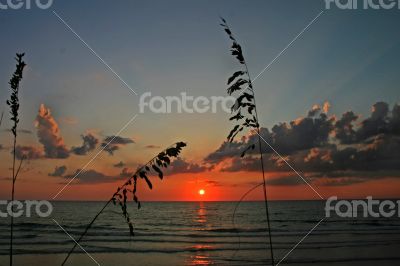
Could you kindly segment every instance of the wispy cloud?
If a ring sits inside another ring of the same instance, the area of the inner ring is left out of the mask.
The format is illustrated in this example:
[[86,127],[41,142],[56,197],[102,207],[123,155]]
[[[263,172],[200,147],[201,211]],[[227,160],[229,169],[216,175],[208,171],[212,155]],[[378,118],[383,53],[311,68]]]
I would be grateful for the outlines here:
[[78,123],[78,119],[73,117],[61,117],[60,120],[63,123],[70,125],[74,125]]
[[103,141],[100,146],[104,148],[104,151],[108,152],[110,155],[114,155],[114,152],[120,149],[121,147],[126,145],[135,143],[134,140],[133,140],[129,138],[117,136],[107,136]]
[[17,146],[15,151],[16,157],[19,160],[23,159],[26,160],[33,160],[40,159],[44,158],[44,154],[42,150],[42,149],[32,146]]
[[151,145],[146,145],[145,148],[150,149],[158,149],[161,147],[157,145],[155,145],[149,144]]
[[208,170],[208,168],[207,167],[193,162],[189,162],[179,157],[180,158],[178,158],[172,162],[170,166],[166,171],[167,174],[171,174],[190,173],[200,173]]
[[118,168],[123,168],[125,165],[125,163],[121,161],[113,165],[113,167]]

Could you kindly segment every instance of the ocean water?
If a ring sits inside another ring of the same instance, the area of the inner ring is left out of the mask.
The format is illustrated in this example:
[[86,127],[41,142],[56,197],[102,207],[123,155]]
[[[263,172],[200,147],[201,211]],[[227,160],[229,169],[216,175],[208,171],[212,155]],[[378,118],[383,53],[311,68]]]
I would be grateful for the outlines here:
[[[110,205],[100,217],[81,243],[82,247],[101,265],[270,265],[271,258],[267,236],[264,202],[242,202],[239,206],[233,221],[233,213],[237,202],[143,202],[141,211],[132,204],[130,211],[134,224],[135,237],[129,236],[129,230],[118,207]],[[337,217],[327,218],[315,227],[325,216],[324,202],[318,201],[275,201],[270,203],[272,236],[275,259],[281,265],[400,265],[400,221],[399,217],[380,219],[365,218],[347,219]],[[73,238],[77,239],[91,219],[102,208],[103,202],[53,202],[54,210],[49,218],[16,218],[14,249],[16,265],[39,265],[35,262],[42,258],[40,265],[59,265],[73,244],[73,240],[54,222],[57,221]],[[9,234],[9,219],[0,218],[0,265],[8,265]],[[97,265],[81,249],[77,247],[68,265]],[[120,260],[124,262],[111,263]],[[314,227],[313,231],[305,237]]]

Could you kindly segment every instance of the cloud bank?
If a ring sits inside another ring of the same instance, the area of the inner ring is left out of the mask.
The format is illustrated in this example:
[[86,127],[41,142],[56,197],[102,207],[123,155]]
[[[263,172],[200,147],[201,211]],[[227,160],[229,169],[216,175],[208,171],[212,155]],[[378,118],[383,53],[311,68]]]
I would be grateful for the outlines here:
[[75,177],[75,180],[77,180],[79,184],[86,184],[105,183],[109,183],[121,180],[124,179],[120,176],[112,176],[105,174],[102,173],[92,169],[82,171],[78,168],[75,172],[75,173],[64,176],[63,178],[69,180]]
[[[315,183],[324,180],[325,185],[340,185],[363,182],[376,178],[400,177],[400,107],[397,103],[391,109],[386,102],[378,102],[373,105],[369,116],[362,120],[353,111],[349,111],[337,118],[333,115],[328,115],[330,105],[326,102],[322,107],[315,104],[305,117],[298,118],[288,123],[284,122],[276,125],[271,128],[261,128],[260,135],[283,156],[283,160],[262,140],[262,151],[264,155],[264,161],[267,171],[274,172],[291,172],[284,160],[288,162],[297,170],[307,174]],[[258,136],[252,133],[233,143],[225,142],[216,150],[208,155],[204,160],[207,164],[220,165],[221,171],[233,172],[242,171],[248,171],[255,172],[260,171],[258,149],[249,152],[247,157],[243,158],[238,157],[245,148],[258,141]],[[286,176],[285,179],[272,181],[275,185],[290,183]]]

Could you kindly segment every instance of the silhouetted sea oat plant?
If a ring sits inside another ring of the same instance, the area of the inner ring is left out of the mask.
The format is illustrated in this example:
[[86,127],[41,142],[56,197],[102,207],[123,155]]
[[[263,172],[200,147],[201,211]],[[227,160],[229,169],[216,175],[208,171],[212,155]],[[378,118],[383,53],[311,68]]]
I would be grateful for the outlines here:
[[144,180],[149,188],[152,189],[153,185],[150,179],[150,175],[155,174],[162,180],[164,176],[163,169],[168,167],[171,163],[173,159],[178,157],[186,143],[182,142],[177,142],[154,157],[144,165],[138,168],[134,174],[121,186],[117,188],[117,190],[103,207],[96,215],[88,225],[66,257],[61,265],[64,265],[80,241],[81,241],[93,224],[111,202],[115,205],[118,205],[121,209],[126,222],[129,228],[129,232],[131,236],[134,236],[134,229],[131,216],[128,212],[128,194],[132,195],[132,199],[137,205],[138,209],[141,209],[141,204],[137,195],[137,185],[139,180]]
[[4,111],[2,111],[0,119],[0,127],[2,124],[4,113]]
[[[242,66],[244,68],[235,72],[228,78],[227,85],[228,85],[227,92],[230,95],[237,95],[236,101],[231,108],[232,114],[229,120],[234,121],[237,123],[230,132],[227,138],[228,142],[233,142],[236,136],[246,128],[257,131],[260,160],[263,180],[263,188],[268,231],[269,248],[271,255],[272,265],[275,265],[272,242],[270,223],[268,202],[263,157],[263,153],[261,144],[260,129],[256,104],[254,88],[247,64],[243,54],[242,48],[234,36],[225,19],[221,18],[222,22],[221,25],[231,41],[232,41],[231,49],[231,53],[239,62]],[[251,144],[242,151],[241,157],[244,157],[248,151],[255,149],[255,144]]]
[[[10,119],[13,123],[11,130],[13,137],[13,149],[12,154],[13,158],[12,173],[12,192],[11,201],[14,201],[15,191],[15,184],[22,165],[22,158],[18,167],[16,170],[16,155],[17,133],[17,129],[19,121],[19,109],[20,105],[19,100],[19,93],[20,83],[23,77],[23,71],[26,65],[23,60],[24,53],[20,54],[17,53],[15,58],[17,62],[16,69],[12,77],[9,82],[11,90],[11,94],[10,99],[6,102],[10,109],[11,118]],[[9,253],[10,259],[10,265],[14,264],[13,263],[13,233],[14,219],[13,215],[10,215],[11,219],[10,232],[10,249]]]

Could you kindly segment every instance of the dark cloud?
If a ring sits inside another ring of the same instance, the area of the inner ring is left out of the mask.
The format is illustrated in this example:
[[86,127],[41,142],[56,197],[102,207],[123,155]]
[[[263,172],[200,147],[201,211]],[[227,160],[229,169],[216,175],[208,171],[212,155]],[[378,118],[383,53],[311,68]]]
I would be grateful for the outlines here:
[[400,135],[400,106],[396,103],[391,111],[389,105],[384,102],[378,102],[373,105],[371,113],[369,117],[361,121],[357,127],[354,125],[358,120],[359,116],[357,116],[351,111],[345,113],[335,126],[335,134],[337,139],[343,144],[357,144],[362,143],[367,140],[380,134],[396,135]]
[[82,171],[79,169],[77,169],[74,174],[72,174],[64,176],[64,178],[70,180],[70,179],[75,177],[76,180],[78,180],[78,183],[83,184],[105,183],[108,183],[121,180],[123,179],[119,176],[111,176],[98,172],[95,170],[86,170]]
[[308,117],[312,117],[316,115],[321,111],[321,107],[318,105],[314,105],[308,113]]
[[226,185],[221,183],[221,182],[213,180],[205,180],[204,183],[205,183],[205,187],[218,187]]
[[121,161],[118,163],[113,165],[113,167],[117,168],[121,168],[125,166],[125,163]]
[[150,149],[157,149],[161,147],[157,145],[148,145],[146,146],[145,147],[145,148]]
[[123,168],[119,176],[123,178],[128,178],[133,176],[134,172],[135,171],[129,168]]
[[400,135],[400,105],[396,104],[393,108],[392,111],[392,115],[389,121],[389,127],[392,133],[393,134]]
[[41,149],[31,146],[18,146],[17,145],[15,155],[16,153],[16,158],[19,160],[23,159],[26,160],[31,160],[40,159],[44,157],[43,151]]
[[48,174],[48,176],[59,177],[61,177],[66,173],[67,167],[63,165],[64,166],[56,166],[53,172]]
[[309,176],[311,178],[344,178],[351,177],[363,179],[375,179],[378,177],[393,177],[395,178],[400,177],[400,172],[396,170],[378,170],[374,171],[362,170],[340,170],[336,171],[329,172],[329,176],[322,172],[318,173],[310,173]]
[[[164,175],[170,175],[188,173],[199,173],[209,170],[205,167],[195,163],[188,162],[181,158],[178,158],[171,162],[171,164],[167,167],[169,168],[161,168],[162,172],[163,170]],[[121,170],[119,176],[123,178],[127,178],[133,176],[136,170],[131,168],[125,167]],[[157,175],[159,174],[153,171],[152,170],[151,175]]]
[[[299,151],[283,158],[292,165],[296,170],[307,173],[319,172],[327,176],[334,172],[341,171],[353,171],[352,173],[359,171],[369,171],[378,175],[387,174],[381,170],[392,171],[400,171],[400,136],[390,136],[381,134],[369,143],[358,147],[346,147],[338,148],[338,146],[331,144],[321,148],[314,148],[304,151]],[[222,171],[234,172],[239,171],[260,171],[260,159],[256,156],[248,156],[244,158],[235,157],[231,159],[229,164],[222,167]],[[282,172],[290,172],[291,170],[281,158],[274,154],[269,154],[264,157],[265,168],[269,171]]]
[[128,138],[126,138],[118,136],[109,136],[105,138],[103,142],[112,144],[117,145],[124,145],[134,143],[134,141],[132,139]]
[[[288,162],[298,171],[315,178],[312,182],[319,182],[324,179],[323,185],[338,185],[351,184],[368,181],[372,178],[400,177],[400,107],[396,104],[391,111],[389,105],[382,102],[374,104],[371,114],[366,119],[359,121],[359,116],[351,111],[346,112],[337,121],[333,116],[329,118],[326,114],[327,107],[314,106],[306,118],[300,118],[288,123],[282,123],[274,126],[270,132],[264,127],[261,132],[262,137],[283,156],[283,159],[271,152],[270,148],[263,143],[264,163],[268,172],[284,172],[288,173],[292,171],[287,165],[284,160]],[[221,171],[235,172],[240,171],[249,171],[256,172],[260,171],[260,160],[256,150],[251,152],[244,158],[239,157],[241,151],[257,140],[257,136],[252,134],[239,141],[231,143],[224,142],[217,150],[206,157],[205,162],[211,164],[221,164]],[[290,185],[290,181],[287,177],[269,181],[276,184],[285,183]]]
[[43,146],[46,159],[47,158],[56,158],[60,159],[69,157],[69,152],[64,143],[64,141],[60,134],[60,131],[57,123],[51,114],[50,109],[46,108],[44,104],[41,104],[38,114],[35,121],[37,129],[37,134],[39,141]]
[[[279,149],[279,153],[286,155],[299,151],[309,149],[315,147],[321,147],[327,144],[329,135],[334,128],[335,117],[328,117],[319,106],[314,106],[308,113],[307,118],[299,118],[288,123],[284,122],[273,126],[271,130],[264,128],[260,128],[260,135],[262,139],[262,151],[266,154],[273,153],[273,151],[264,141],[268,142],[272,147],[276,147]],[[241,153],[249,146],[258,142],[258,135],[253,132],[252,131],[248,137],[243,137],[241,141],[237,141],[230,143],[225,141],[216,151],[208,155],[205,159],[206,162],[215,163],[227,158],[234,157]],[[249,151],[249,154],[258,154],[258,148]]]
[[339,178],[331,179],[333,178],[325,179],[324,179],[319,182],[318,181],[318,185],[323,186],[344,186],[362,183],[366,181],[367,181],[367,179],[358,177],[341,177]]
[[[279,147],[280,153],[286,155],[298,151],[323,146],[327,143],[329,135],[333,128],[334,117],[329,117],[324,113],[320,113],[321,109],[318,109],[319,116],[317,116],[318,113],[313,113],[313,116],[309,116],[305,118],[300,118],[289,123],[283,123],[273,126],[269,144],[273,147]],[[263,149],[267,151],[272,152],[270,149]]]
[[113,155],[115,151],[119,150],[120,148],[121,147],[129,144],[136,143],[131,139],[118,136],[109,136],[105,138],[101,144],[101,147],[107,152],[111,155]]
[[81,137],[83,141],[82,145],[78,147],[73,147],[71,148],[71,152],[77,155],[85,155],[96,148],[96,147],[99,142],[99,141],[96,137],[89,133],[90,134],[85,135],[81,135]]
[[389,107],[387,103],[381,102],[377,102],[379,103],[374,104],[372,108],[371,116],[361,122],[361,126],[356,133],[358,142],[373,136],[377,135],[381,133],[389,133],[388,123],[389,117],[388,118],[389,111]]
[[285,177],[280,177],[272,179],[268,179],[267,182],[268,185],[275,186],[294,186],[306,184],[305,183],[302,179],[297,176],[283,176]]
[[358,120],[358,116],[353,113],[355,112],[349,111],[345,113],[344,113],[340,119],[336,122],[335,127],[335,137],[343,144],[350,144],[355,142],[356,140],[356,132],[354,129],[354,122]]
[[198,173],[202,172],[207,171],[207,168],[198,164],[194,163],[188,162],[181,158],[177,158],[176,160],[172,161],[170,165],[166,170],[166,174],[170,174],[171,175],[175,174],[188,173]]
[[214,152],[208,155],[204,160],[209,163],[217,163],[222,161],[225,159],[235,157],[245,148],[246,142],[247,141],[243,141],[241,142],[235,141],[231,143],[226,141],[224,141],[218,149]]

